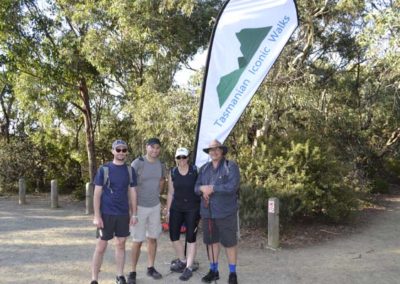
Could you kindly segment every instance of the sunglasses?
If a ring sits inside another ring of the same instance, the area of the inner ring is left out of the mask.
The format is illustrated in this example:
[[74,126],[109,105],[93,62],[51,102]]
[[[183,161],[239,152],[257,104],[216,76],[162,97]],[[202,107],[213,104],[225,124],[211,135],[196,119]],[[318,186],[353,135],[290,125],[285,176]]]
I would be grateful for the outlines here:
[[178,160],[182,159],[186,159],[189,157],[185,156],[177,156],[176,159]]
[[118,153],[122,152],[125,153],[127,152],[127,149],[126,148],[122,149],[117,148],[117,149],[114,150]]

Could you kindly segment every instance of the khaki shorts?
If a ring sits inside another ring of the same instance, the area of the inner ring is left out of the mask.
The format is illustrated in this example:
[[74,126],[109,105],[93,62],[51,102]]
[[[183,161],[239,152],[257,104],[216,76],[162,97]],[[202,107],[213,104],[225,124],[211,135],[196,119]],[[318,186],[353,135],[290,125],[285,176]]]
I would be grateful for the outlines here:
[[146,240],[146,238],[158,239],[160,235],[162,230],[161,223],[160,208],[160,204],[153,207],[144,207],[138,206],[137,211],[138,223],[131,227],[130,230],[131,235],[134,242],[142,242]]

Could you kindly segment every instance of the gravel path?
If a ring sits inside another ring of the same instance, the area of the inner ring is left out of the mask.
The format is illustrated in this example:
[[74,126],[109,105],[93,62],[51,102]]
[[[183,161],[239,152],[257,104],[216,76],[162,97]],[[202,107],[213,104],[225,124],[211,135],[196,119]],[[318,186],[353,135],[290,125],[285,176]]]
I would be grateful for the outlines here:
[[[348,235],[339,235],[332,240],[296,248],[283,248],[275,251],[261,248],[253,237],[250,245],[245,238],[241,241],[239,254],[238,275],[239,283],[364,283],[400,283],[400,196],[387,197],[386,205],[380,213],[375,214],[362,230]],[[19,206],[17,197],[0,197],[0,284],[35,283],[79,284],[90,283],[90,263],[95,245],[95,230],[91,224],[92,216],[84,215],[84,202],[73,202],[64,197],[60,197],[60,209],[50,209],[49,197],[43,196],[27,196],[28,205]],[[160,281],[152,280],[145,276],[146,256],[143,247],[138,269],[138,283],[182,283],[176,274],[169,272],[169,263],[173,256],[173,251],[168,241],[168,234],[162,233],[155,267],[165,276]],[[100,283],[114,283],[114,273],[113,246],[111,242],[106,254],[100,276]],[[198,257],[200,268],[188,283],[200,283],[202,275],[208,271],[208,267],[204,244],[200,243]],[[221,250],[220,265],[221,278],[217,283],[227,283],[227,267],[225,254]],[[129,271],[130,262],[128,257],[125,272]]]

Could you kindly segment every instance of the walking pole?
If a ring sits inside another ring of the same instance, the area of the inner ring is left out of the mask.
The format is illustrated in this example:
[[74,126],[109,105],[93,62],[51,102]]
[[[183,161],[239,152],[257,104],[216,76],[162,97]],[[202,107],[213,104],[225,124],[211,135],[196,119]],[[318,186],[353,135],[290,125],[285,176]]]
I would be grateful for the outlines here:
[[[209,213],[209,218],[208,222],[209,234],[211,245],[211,251],[212,259],[212,263],[215,263],[214,253],[212,239],[212,217],[211,202],[211,198],[209,197],[208,205]],[[208,257],[209,255],[208,244],[207,246],[207,251]],[[214,283],[217,283],[217,281],[218,280],[214,279]],[[209,259],[210,261],[210,256]]]

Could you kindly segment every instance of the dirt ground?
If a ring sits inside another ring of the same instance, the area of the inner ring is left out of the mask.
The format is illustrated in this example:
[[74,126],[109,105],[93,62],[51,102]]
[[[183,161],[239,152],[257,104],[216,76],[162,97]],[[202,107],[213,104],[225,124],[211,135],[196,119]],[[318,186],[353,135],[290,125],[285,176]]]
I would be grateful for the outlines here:
[[[238,278],[240,283],[393,283],[400,283],[400,194],[393,194],[377,197],[378,205],[365,210],[350,224],[338,226],[300,223],[288,230],[282,235],[281,248],[277,250],[267,248],[267,240],[264,234],[248,230],[241,230],[238,266]],[[45,195],[35,196],[27,196],[28,205],[18,205],[18,197],[14,196],[0,197],[0,284],[44,283],[71,284],[90,283],[90,263],[95,245],[95,231],[92,225],[92,216],[84,215],[84,203],[73,201],[66,197],[60,197],[60,209],[50,209],[50,197]],[[174,255],[166,233],[162,233],[155,267],[165,276],[160,280],[151,280],[145,274],[146,260],[144,246],[138,268],[138,283],[180,283],[178,274],[169,272],[169,264]],[[99,283],[115,283],[115,269],[113,255],[113,246],[111,241],[104,260]],[[197,258],[201,267],[187,283],[201,283],[201,277],[209,270],[204,245],[199,241]],[[228,270],[225,255],[221,250],[220,265],[220,279],[217,283],[227,283]],[[127,257],[125,272],[129,271],[130,261]]]

